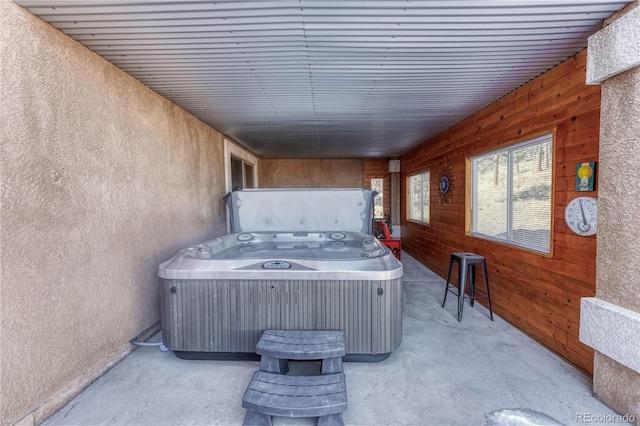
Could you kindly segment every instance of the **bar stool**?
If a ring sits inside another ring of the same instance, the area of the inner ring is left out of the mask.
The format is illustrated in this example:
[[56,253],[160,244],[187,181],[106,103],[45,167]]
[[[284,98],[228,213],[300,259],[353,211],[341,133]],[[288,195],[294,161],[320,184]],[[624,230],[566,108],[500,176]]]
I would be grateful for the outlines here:
[[[451,255],[446,284],[444,298],[442,305],[443,309],[446,301],[447,293],[450,291],[458,297],[458,320],[460,323],[462,316],[465,297],[470,298],[470,304],[473,308],[475,298],[487,298],[490,315],[490,320],[494,320],[492,312],[488,279],[485,257],[472,253],[453,253]],[[484,292],[485,296],[475,296],[475,266],[479,263],[482,267],[485,288]],[[452,289],[456,287],[449,288],[450,280],[454,262],[458,262],[458,289],[457,293]],[[465,288],[467,275],[469,279],[469,289],[470,296],[465,296]]]

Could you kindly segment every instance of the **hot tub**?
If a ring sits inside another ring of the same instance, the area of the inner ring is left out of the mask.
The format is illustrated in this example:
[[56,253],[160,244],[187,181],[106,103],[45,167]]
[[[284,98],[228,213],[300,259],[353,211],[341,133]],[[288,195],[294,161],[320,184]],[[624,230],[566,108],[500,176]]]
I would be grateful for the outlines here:
[[[268,232],[249,231],[245,221],[244,232],[236,232],[183,249],[171,259],[161,264],[159,270],[162,286],[162,342],[179,357],[193,359],[234,359],[255,356],[256,344],[264,329],[344,330],[346,339],[346,361],[380,361],[400,345],[402,332],[402,286],[403,266],[386,247],[370,234],[361,232],[362,221],[347,231],[335,229],[316,231],[272,229]],[[345,226],[345,220],[331,220],[338,227]]]

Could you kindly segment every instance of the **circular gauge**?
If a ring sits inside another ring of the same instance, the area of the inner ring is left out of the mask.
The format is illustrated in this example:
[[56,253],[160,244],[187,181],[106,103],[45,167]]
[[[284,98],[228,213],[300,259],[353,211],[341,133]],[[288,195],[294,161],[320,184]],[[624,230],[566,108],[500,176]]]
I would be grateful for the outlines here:
[[597,198],[582,196],[571,200],[566,207],[564,213],[565,221],[569,228],[575,233],[582,236],[588,236],[596,234],[597,230]]
[[253,239],[253,237],[251,234],[247,233],[242,233],[237,236],[237,240],[240,241],[249,241]]
[[329,238],[335,240],[342,240],[346,238],[346,234],[345,234],[341,232],[334,232],[330,234],[329,233]]

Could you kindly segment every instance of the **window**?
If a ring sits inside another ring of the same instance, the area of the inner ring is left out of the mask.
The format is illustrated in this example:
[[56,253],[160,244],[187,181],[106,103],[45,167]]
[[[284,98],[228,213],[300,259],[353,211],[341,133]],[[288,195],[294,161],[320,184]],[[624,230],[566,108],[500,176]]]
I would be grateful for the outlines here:
[[231,191],[234,188],[255,188],[258,186],[257,179],[257,158],[247,151],[225,139],[224,149],[225,163],[225,186],[227,191]]
[[550,253],[552,205],[552,163],[553,139],[551,133],[498,150],[487,153],[471,158],[471,233],[476,236],[495,240],[546,253]]
[[254,181],[253,165],[242,160],[232,155],[230,160],[231,176],[231,188],[242,188],[240,189],[249,188],[255,188]]
[[384,218],[384,212],[383,195],[384,179],[382,178],[375,178],[371,180],[371,191],[377,191],[378,193],[374,198],[373,202],[374,208],[374,218]]
[[410,220],[426,223],[429,223],[430,203],[430,171],[426,171],[419,174],[410,176],[408,178],[409,206],[408,216]]
[[[228,193],[234,188],[258,188],[258,165],[257,158],[248,151],[235,144],[225,138],[224,143],[224,156],[225,178],[225,189]],[[231,227],[230,222],[230,215],[227,213],[227,232],[230,232]]]

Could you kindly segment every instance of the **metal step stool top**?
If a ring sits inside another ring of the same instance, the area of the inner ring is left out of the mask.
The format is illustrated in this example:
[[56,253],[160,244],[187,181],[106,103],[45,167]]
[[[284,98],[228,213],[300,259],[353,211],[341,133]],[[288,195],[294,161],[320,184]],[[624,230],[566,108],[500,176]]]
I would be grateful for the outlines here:
[[341,373],[312,376],[288,376],[260,371],[256,371],[243,397],[242,406],[248,410],[245,420],[244,425],[272,425],[270,416],[297,417],[319,417],[318,425],[344,425],[341,413],[347,409],[347,403],[345,375]]

